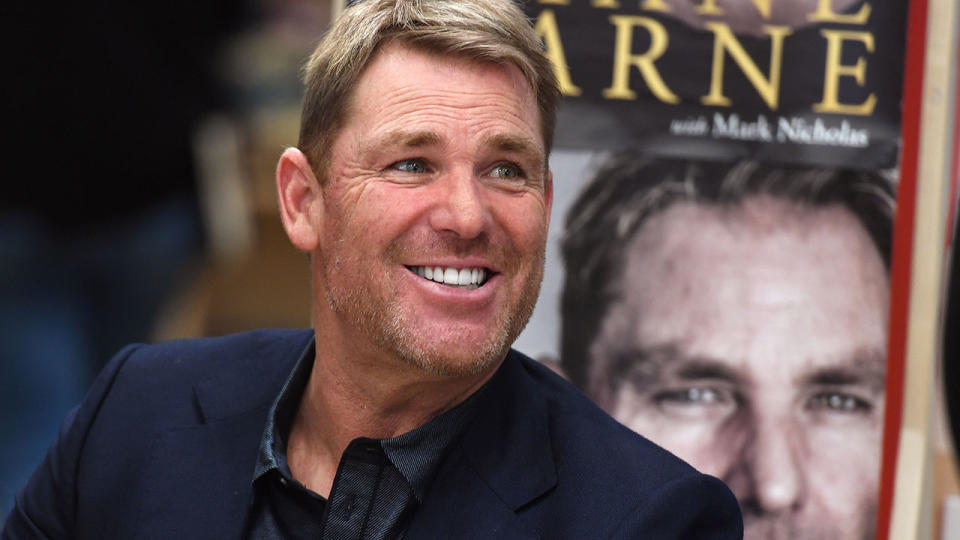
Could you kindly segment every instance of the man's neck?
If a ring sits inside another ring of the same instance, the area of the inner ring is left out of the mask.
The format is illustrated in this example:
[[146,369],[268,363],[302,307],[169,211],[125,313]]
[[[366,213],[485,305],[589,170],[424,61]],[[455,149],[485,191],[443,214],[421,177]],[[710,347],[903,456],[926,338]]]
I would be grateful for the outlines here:
[[484,384],[499,367],[499,362],[486,372],[469,376],[447,377],[427,372],[399,359],[372,359],[357,355],[345,358],[338,355],[330,355],[319,345],[310,378],[295,416],[288,439],[287,457],[293,476],[313,491],[325,497],[329,495],[341,455],[351,440],[360,437],[379,439],[391,438],[415,429],[464,401]]

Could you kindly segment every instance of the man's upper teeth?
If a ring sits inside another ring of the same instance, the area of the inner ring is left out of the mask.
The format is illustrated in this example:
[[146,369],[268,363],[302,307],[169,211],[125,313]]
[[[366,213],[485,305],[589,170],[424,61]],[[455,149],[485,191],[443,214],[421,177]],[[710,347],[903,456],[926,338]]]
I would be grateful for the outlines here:
[[449,285],[467,286],[472,285],[481,285],[485,282],[487,275],[486,269],[481,267],[463,268],[460,269],[452,267],[433,267],[417,266],[412,268],[414,272],[426,279]]

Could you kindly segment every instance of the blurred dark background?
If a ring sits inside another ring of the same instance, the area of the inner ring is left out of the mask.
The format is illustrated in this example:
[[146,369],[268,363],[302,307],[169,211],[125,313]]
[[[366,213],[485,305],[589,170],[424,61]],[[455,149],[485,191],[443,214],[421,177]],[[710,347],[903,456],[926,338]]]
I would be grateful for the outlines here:
[[264,326],[302,326],[310,324],[306,259],[287,244],[279,222],[273,190],[273,166],[283,147],[295,144],[301,92],[298,69],[330,21],[330,0],[220,0],[139,3],[108,0],[55,5],[17,0],[0,7],[5,76],[2,86],[4,190],[0,198],[0,522],[12,506],[14,494],[41,460],[66,414],[81,398],[103,364],[126,343],[226,333]]

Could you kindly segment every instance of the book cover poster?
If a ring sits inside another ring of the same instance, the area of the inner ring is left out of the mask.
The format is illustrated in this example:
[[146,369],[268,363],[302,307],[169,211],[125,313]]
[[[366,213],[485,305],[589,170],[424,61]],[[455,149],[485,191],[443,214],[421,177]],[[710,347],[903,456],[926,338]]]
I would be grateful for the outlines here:
[[748,538],[871,538],[875,536],[886,381],[891,242],[896,195],[906,3],[847,0],[543,0],[524,3],[553,61],[565,96],[551,166],[554,173],[554,205],[541,300],[516,346],[554,367],[618,420],[729,485],[741,503]]

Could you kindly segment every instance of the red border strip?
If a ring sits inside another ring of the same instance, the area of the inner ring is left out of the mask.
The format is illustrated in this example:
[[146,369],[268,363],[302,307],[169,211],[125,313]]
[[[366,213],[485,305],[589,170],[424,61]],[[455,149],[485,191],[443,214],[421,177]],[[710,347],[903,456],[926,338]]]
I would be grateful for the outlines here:
[[905,356],[907,333],[916,195],[917,173],[922,103],[926,36],[927,0],[910,0],[909,6],[904,77],[901,133],[903,145],[897,196],[897,206],[895,218],[891,267],[891,293],[885,409],[880,484],[877,513],[877,540],[889,540],[899,438],[901,427],[905,377]]

